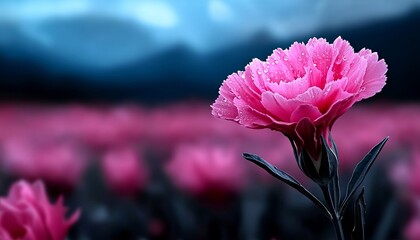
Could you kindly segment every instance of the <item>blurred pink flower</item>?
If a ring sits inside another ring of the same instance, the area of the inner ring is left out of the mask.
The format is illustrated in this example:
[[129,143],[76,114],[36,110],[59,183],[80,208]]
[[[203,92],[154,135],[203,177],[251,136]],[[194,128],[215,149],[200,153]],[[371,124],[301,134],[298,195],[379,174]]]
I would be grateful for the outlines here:
[[414,217],[414,218],[410,220],[410,221],[406,227],[404,233],[407,240],[420,240],[420,217]]
[[299,150],[304,147],[314,159],[318,158],[320,147],[320,135],[326,137],[335,120],[343,114],[356,102],[372,96],[385,86],[387,67],[383,59],[378,61],[378,55],[364,48],[357,54],[346,40],[338,38],[330,45],[326,40],[313,38],[306,45],[302,43],[294,43],[288,50],[276,49],[270,57],[264,62],[256,58],[243,70],[231,75],[225,80],[220,88],[218,97],[212,107],[212,114],[217,117],[233,121],[250,128],[268,128],[280,131],[294,140]]
[[396,134],[392,133],[399,129],[395,124],[394,110],[388,113],[379,105],[371,105],[373,106],[366,107],[360,106],[349,111],[335,123],[333,133],[335,142],[339,148],[340,168],[344,170],[353,170],[353,168],[378,141],[380,139],[387,135],[392,136],[392,140],[387,142],[387,147],[381,151],[388,153],[396,148],[395,143],[398,142]]
[[63,199],[60,197],[54,205],[50,203],[43,184],[39,181],[32,184],[24,181],[19,181],[12,185],[7,197],[0,198],[0,239],[5,240],[64,240],[71,225],[75,223],[80,215],[79,210],[67,219],[65,217],[66,209],[63,205]]
[[67,142],[55,142],[51,139],[44,139],[40,141],[22,136],[16,139],[12,138],[5,142],[3,148],[3,167],[14,174],[21,178],[36,179],[41,178],[49,184],[71,187],[78,183],[87,165],[87,160],[85,155],[79,147],[75,144]]
[[143,125],[144,118],[140,111],[136,108],[119,106],[120,107],[108,108],[74,108],[69,116],[75,124],[70,124],[74,130],[75,136],[91,148],[95,150],[102,150],[111,147],[118,147],[135,143],[141,139],[144,123]]
[[241,159],[239,153],[233,148],[226,146],[220,146],[207,143],[199,143],[201,144],[182,145],[178,147],[173,157],[166,167],[167,171],[169,175],[178,187],[194,195],[201,196],[205,196],[209,199],[222,199],[227,195],[236,193],[241,190],[245,183],[247,178],[244,166],[246,162]]
[[414,212],[413,216],[412,217],[409,221],[406,227],[405,226],[404,234],[407,240],[420,240],[420,203],[419,199],[415,199],[412,203],[412,209]]
[[[408,184],[410,189],[416,197],[416,199],[420,199],[420,149],[418,148],[413,148],[413,149],[410,156],[411,158],[410,170],[409,175],[409,179]],[[419,207],[419,214],[420,212],[420,205]]]
[[204,107],[200,104],[190,103],[184,103],[171,106],[163,107],[157,109],[149,113],[148,123],[145,131],[147,135],[147,139],[150,143],[151,147],[161,153],[163,152],[170,153],[178,146],[179,142],[194,141],[201,139],[204,135],[210,138],[216,135],[220,137],[222,135],[227,136],[231,128],[222,126],[223,129],[219,129],[221,124],[208,113],[208,108]]
[[107,183],[112,190],[118,193],[125,195],[131,195],[144,188],[147,183],[147,173],[145,167],[139,156],[139,153],[133,148],[125,147],[110,150],[105,153],[101,162],[101,166],[103,174]]

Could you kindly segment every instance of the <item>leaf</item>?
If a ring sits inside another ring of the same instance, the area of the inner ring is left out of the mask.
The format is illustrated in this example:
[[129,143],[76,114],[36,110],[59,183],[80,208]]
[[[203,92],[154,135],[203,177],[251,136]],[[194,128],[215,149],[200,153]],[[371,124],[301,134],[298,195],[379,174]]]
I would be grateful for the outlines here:
[[340,187],[339,182],[338,171],[337,173],[332,179],[329,185],[328,186],[329,190],[332,194],[332,198],[334,206],[337,209],[339,207],[341,195]]
[[299,158],[297,149],[295,144],[292,138],[290,137],[288,137],[289,140],[292,146],[293,151],[295,158],[298,162],[297,162],[299,166],[300,167],[301,167],[299,162]]
[[364,240],[365,238],[365,228],[364,230],[365,225],[366,205],[366,203],[364,197],[364,188],[363,188],[357,199],[355,203],[354,210],[354,215],[355,219],[354,223],[354,227],[352,231],[352,239],[355,240]]
[[319,176],[321,181],[320,184],[326,185],[329,184],[332,178],[337,175],[337,171],[338,161],[335,154],[331,149],[322,135],[321,137],[321,145],[322,147],[319,172]]
[[338,149],[336,144],[332,136],[331,131],[329,131],[329,139],[332,145],[333,149],[334,152],[338,160]]
[[302,150],[299,156],[298,163],[301,169],[305,174],[307,176],[317,183],[320,181],[320,177],[318,172],[314,164],[312,159],[309,154],[305,149],[302,149]]
[[272,165],[260,157],[256,155],[247,153],[243,153],[243,157],[248,160],[254,163],[264,169],[273,176],[285,183],[294,188],[316,204],[330,219],[332,219],[332,215],[322,202],[312,194],[302,185],[295,179],[291,176],[285,172]]
[[335,208],[338,208],[340,203],[341,195],[339,180],[338,168],[338,164],[339,164],[337,156],[338,152],[335,142],[332,137],[331,132],[329,132],[329,139],[332,145],[332,151],[329,147],[324,137],[322,136],[321,136],[323,148],[323,151],[326,151],[328,155],[328,158],[331,170],[331,174],[333,174],[331,181],[328,186],[329,190],[332,194],[332,198],[333,202]]
[[385,144],[389,138],[390,137],[385,137],[381,142],[371,149],[367,155],[358,163],[354,170],[350,180],[348,184],[347,189],[346,195],[340,207],[340,216],[342,216],[347,206],[350,199],[354,194],[358,187],[360,186],[372,165],[375,160]]

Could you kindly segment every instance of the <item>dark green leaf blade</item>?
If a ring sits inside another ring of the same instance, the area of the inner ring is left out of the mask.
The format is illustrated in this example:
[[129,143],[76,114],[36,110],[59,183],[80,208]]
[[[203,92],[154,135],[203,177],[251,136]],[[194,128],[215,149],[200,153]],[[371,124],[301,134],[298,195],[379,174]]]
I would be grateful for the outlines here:
[[386,137],[378,144],[372,148],[369,152],[357,165],[354,170],[350,180],[348,184],[347,189],[346,195],[341,205],[340,210],[340,215],[342,216],[348,204],[348,202],[352,196],[353,196],[357,189],[362,183],[364,179],[378,155],[389,138],[390,137]]
[[338,157],[338,148],[332,136],[331,132],[329,132],[329,136],[328,136],[330,141],[332,145],[333,150],[338,160],[339,155]]
[[273,176],[285,183],[294,188],[316,204],[331,220],[332,216],[332,215],[322,202],[311,193],[302,185],[295,179],[291,176],[285,172],[272,165],[260,157],[256,155],[247,153],[243,153],[243,157],[247,160],[248,160],[254,163],[264,169]]
[[355,203],[354,210],[354,215],[355,219],[354,223],[354,227],[352,231],[352,239],[355,240],[364,240],[365,238],[365,231],[364,226],[365,228],[366,203],[364,197],[364,188],[363,188],[357,199]]

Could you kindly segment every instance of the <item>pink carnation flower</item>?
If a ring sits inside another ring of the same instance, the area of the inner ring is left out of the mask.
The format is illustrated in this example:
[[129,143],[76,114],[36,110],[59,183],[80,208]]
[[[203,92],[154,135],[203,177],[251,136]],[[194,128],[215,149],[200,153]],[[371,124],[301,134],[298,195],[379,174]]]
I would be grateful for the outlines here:
[[69,142],[54,142],[49,140],[36,142],[37,140],[21,138],[11,138],[3,144],[3,160],[2,164],[5,169],[18,176],[28,179],[38,179],[40,178],[50,185],[66,187],[74,187],[79,181],[88,163],[85,155],[81,149],[76,145]]
[[247,178],[245,169],[239,156],[233,147],[227,147],[205,143],[199,144],[185,145],[180,145],[176,151],[172,159],[168,164],[166,168],[168,174],[179,188],[199,197],[203,197],[208,200],[213,200],[217,201],[225,199],[227,197],[240,191],[245,184]]
[[12,186],[7,197],[0,198],[0,239],[5,240],[64,240],[71,225],[75,223],[79,216],[79,212],[74,213],[69,219],[65,218],[66,209],[63,205],[63,200],[61,196],[55,204],[50,203],[43,184],[38,181],[33,184],[23,181],[19,181]]
[[314,159],[318,158],[320,147],[320,135],[326,137],[335,120],[343,114],[356,102],[374,95],[382,89],[386,81],[387,64],[382,60],[378,60],[378,55],[367,49],[363,49],[356,54],[349,43],[339,37],[331,45],[324,39],[310,39],[306,45],[302,43],[295,43],[287,50],[277,49],[264,61],[255,59],[245,67],[245,71],[239,71],[231,75],[225,80],[220,88],[218,97],[212,107],[212,114],[217,117],[233,121],[250,128],[268,128],[280,131],[294,140],[299,150],[304,146]]
[[112,149],[108,151],[104,154],[101,162],[101,166],[106,182],[112,190],[120,194],[129,196],[133,195],[146,186],[148,174],[144,165],[139,156],[139,153],[133,148],[125,147],[121,148]]

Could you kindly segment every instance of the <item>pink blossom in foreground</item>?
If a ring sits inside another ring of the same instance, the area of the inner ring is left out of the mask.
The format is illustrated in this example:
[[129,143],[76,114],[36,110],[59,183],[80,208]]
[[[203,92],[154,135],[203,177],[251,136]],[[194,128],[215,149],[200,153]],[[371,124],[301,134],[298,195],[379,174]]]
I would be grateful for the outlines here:
[[246,178],[243,162],[238,153],[232,148],[209,144],[200,143],[202,144],[180,145],[166,168],[169,175],[178,187],[195,195],[201,196],[205,195],[210,199],[222,198],[227,195],[240,191],[246,182]]
[[50,203],[43,184],[39,181],[32,184],[24,181],[20,181],[12,185],[7,197],[0,197],[0,239],[5,240],[64,240],[70,227],[76,222],[79,216],[79,212],[77,212],[67,219],[65,216],[67,211],[63,204],[63,199],[60,197],[54,205]]
[[106,182],[111,189],[116,192],[125,195],[131,195],[144,188],[147,183],[147,173],[145,167],[139,157],[139,153],[132,148],[125,147],[123,148],[113,149],[108,151],[103,155],[103,159],[101,161],[101,166],[104,177]]
[[319,157],[320,145],[320,136],[324,135],[326,137],[335,120],[343,114],[356,102],[372,96],[381,90],[385,84],[386,78],[387,66],[383,60],[378,60],[378,55],[367,49],[363,49],[357,54],[346,40],[338,38],[330,45],[325,39],[312,38],[306,45],[302,43],[295,43],[287,50],[277,49],[264,61],[256,59],[246,66],[244,71],[239,71],[231,75],[225,80],[220,88],[218,97],[212,107],[214,116],[224,119],[233,121],[250,128],[268,128],[280,131],[293,139],[299,149],[305,148],[315,160]]

